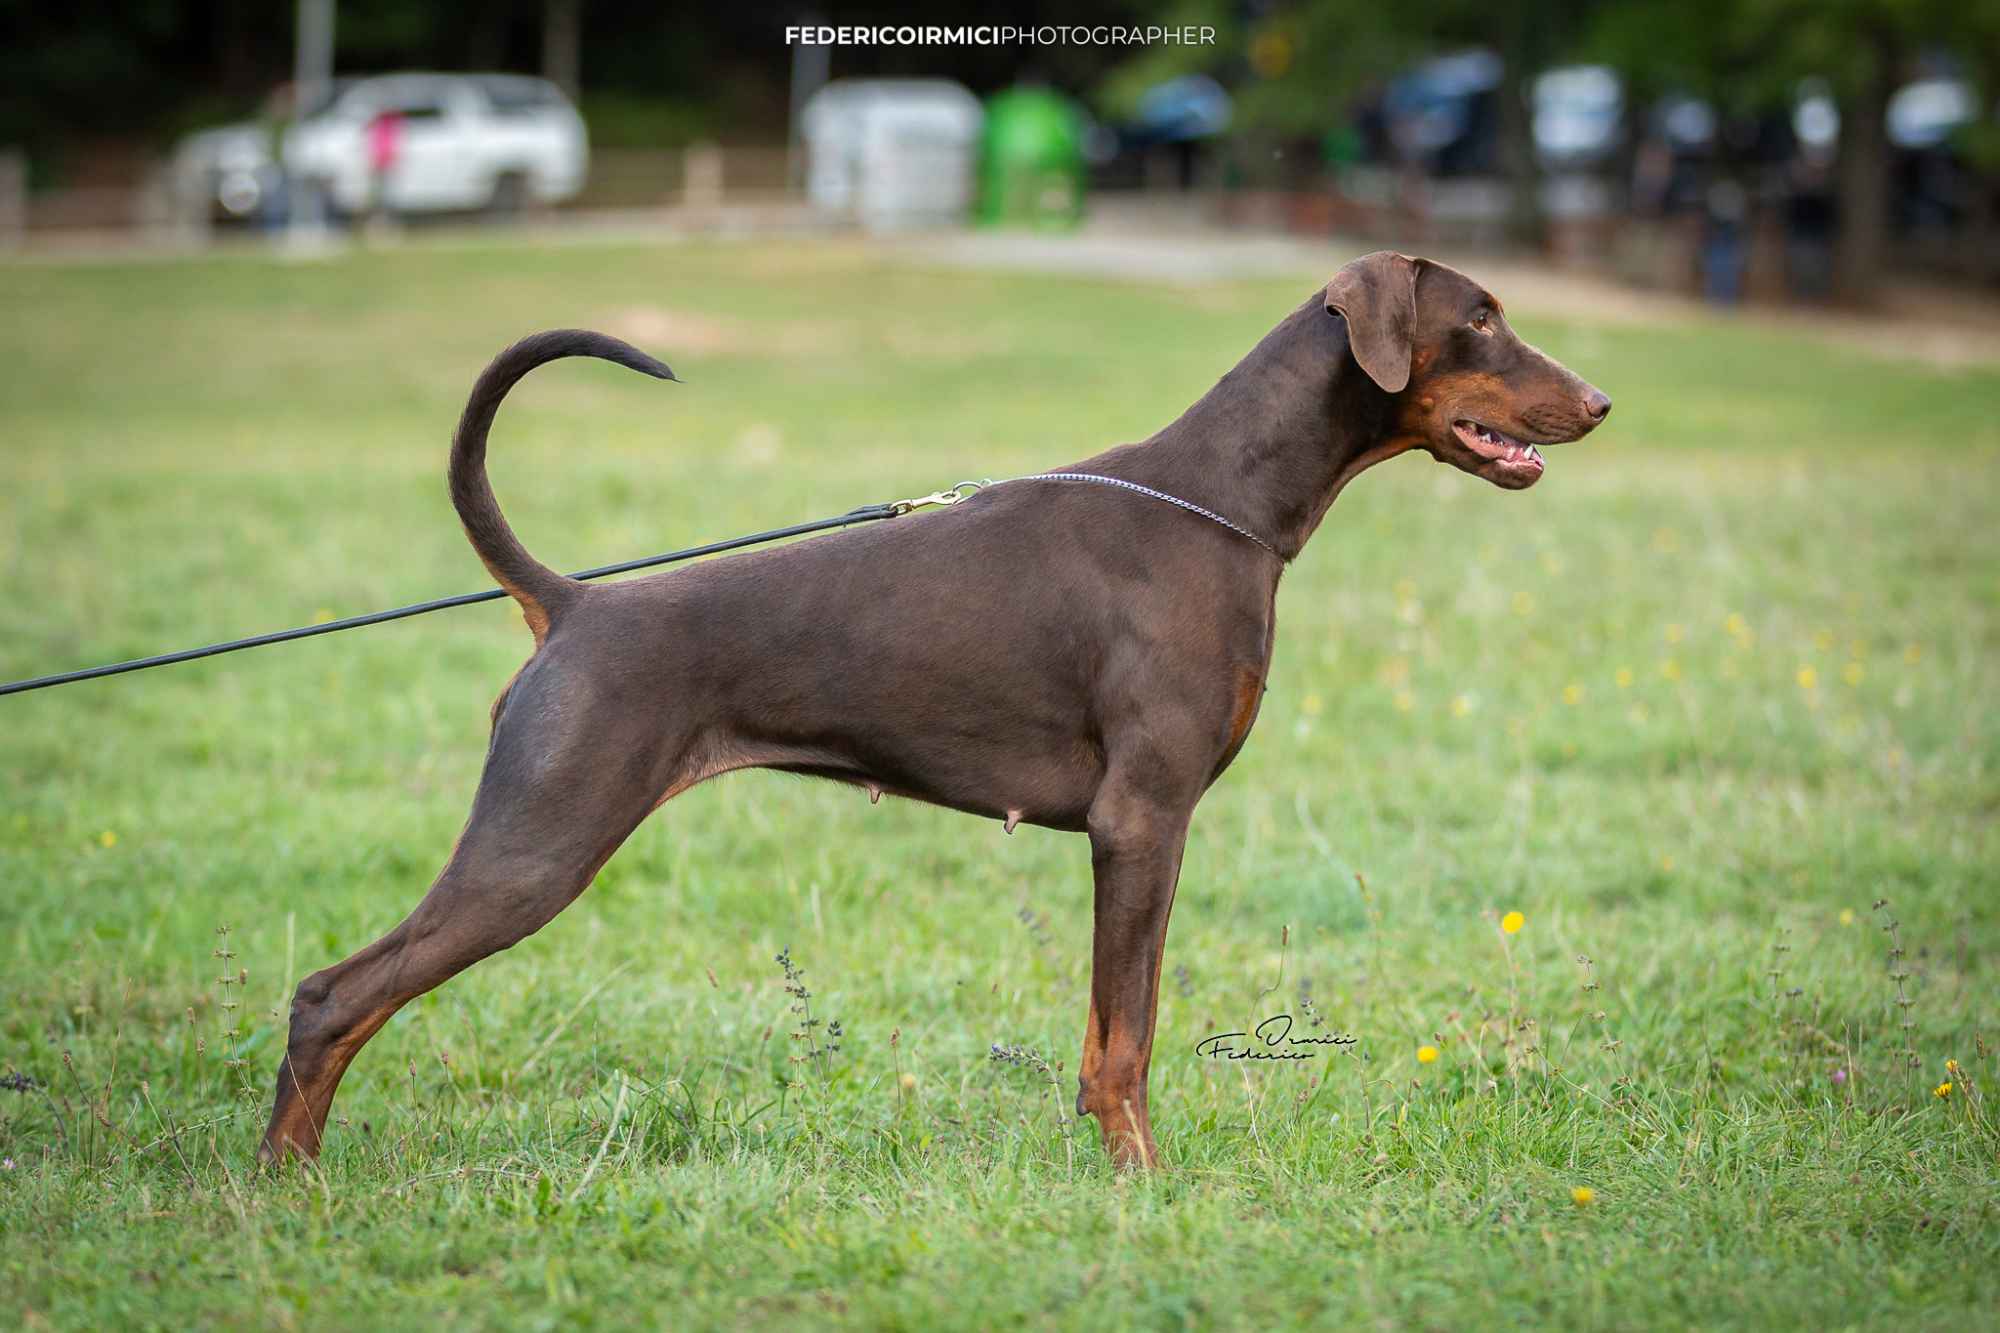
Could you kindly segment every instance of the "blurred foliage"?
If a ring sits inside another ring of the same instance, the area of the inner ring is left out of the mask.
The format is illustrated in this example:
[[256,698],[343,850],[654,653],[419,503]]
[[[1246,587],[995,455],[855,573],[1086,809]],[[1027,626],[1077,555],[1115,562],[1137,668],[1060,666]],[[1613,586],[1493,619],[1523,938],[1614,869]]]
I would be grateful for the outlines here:
[[[1726,121],[1784,112],[1808,79],[1822,82],[1839,106],[1844,124],[1879,123],[1896,85],[1943,56],[1978,89],[1984,106],[2000,93],[2000,0],[1556,0],[1499,6],[1477,0],[1442,0],[1422,6],[1358,6],[1340,0],[1245,5],[1222,0],[1181,0],[1173,15],[1217,27],[1215,46],[1152,48],[1113,69],[1097,89],[1100,106],[1114,117],[1131,115],[1145,89],[1164,78],[1201,70],[1218,76],[1234,92],[1238,132],[1284,136],[1322,135],[1350,119],[1354,102],[1377,91],[1388,76],[1424,55],[1473,46],[1494,50],[1504,62],[1499,131],[1503,171],[1517,184],[1509,230],[1528,243],[1542,235],[1529,109],[1531,81],[1539,72],[1567,62],[1594,61],[1619,71],[1635,110],[1671,92],[1704,98]],[[1883,203],[1888,191],[1888,147],[1880,133],[1843,137],[1842,216],[1860,222],[1841,228],[1837,285],[1848,297],[1865,297],[1884,256]],[[1955,142],[1978,171],[2000,170],[2000,131],[1989,121],[1970,127]]]
[[[1522,75],[1566,60],[1599,59],[1617,66],[1641,97],[1685,89],[1731,110],[1754,110],[1783,102],[1803,76],[1823,76],[1840,96],[1852,92],[1880,60],[1948,50],[1991,92],[2000,51],[2000,0],[1625,0],[1554,0],[1508,5],[1449,0],[1418,6],[1362,6],[1343,0],[1089,0],[1077,5],[1028,0],[999,11],[977,0],[946,12],[900,0],[880,0],[820,18],[845,23],[1109,23],[1211,26],[1216,44],[839,48],[834,76],[942,74],[987,92],[1025,78],[1090,91],[1101,114],[1129,118],[1146,88],[1183,73],[1210,72],[1232,88],[1243,128],[1317,137],[1343,118],[1352,100],[1425,53],[1473,45],[1498,49]],[[87,8],[0,1],[0,140],[40,151],[81,136],[168,139],[189,126],[248,111],[291,73],[293,4],[236,0],[106,0]],[[660,109],[637,110],[629,99],[680,103],[665,119],[670,134],[782,129],[790,64],[782,25],[810,18],[739,7],[640,12],[585,0],[582,33],[585,94],[601,102],[615,139]],[[401,68],[540,68],[542,0],[500,0],[473,6],[382,0],[338,0],[337,65],[345,73]]]
[[1535,4],[1494,5],[1473,0],[1446,0],[1422,6],[1358,6],[1339,0],[1248,6],[1224,0],[1179,0],[1165,12],[1165,21],[1209,24],[1219,31],[1215,46],[1155,46],[1113,68],[1099,85],[1097,101],[1108,115],[1130,115],[1144,89],[1166,78],[1203,70],[1238,84],[1237,109],[1244,126],[1290,133],[1324,129],[1346,100],[1424,54],[1466,46],[1490,46],[1528,74],[1566,61],[1593,60],[1616,66],[1640,100],[1680,91],[1705,98],[1726,113],[1752,113],[1788,103],[1802,78],[1822,77],[1840,98],[1856,92],[1883,61],[1944,52],[1966,63],[1968,74],[1992,91],[1992,70],[2000,58],[2000,0],[1618,0],[1549,0]]
[[[105,0],[88,8],[48,6],[29,0],[0,0],[0,146],[24,145],[46,174],[61,170],[77,145],[112,142],[158,151],[189,129],[252,115],[273,89],[289,81],[293,70],[294,4],[228,0]],[[706,132],[719,120],[764,136],[782,133],[788,63],[777,21],[726,8],[693,14],[617,10],[602,3],[585,7],[582,57],[586,97],[604,117],[612,142],[673,143]],[[542,56],[541,0],[499,0],[481,5],[412,4],[399,0],[339,0],[335,28],[336,72],[354,74],[403,69],[538,71]]]
[[[1890,151],[1880,127],[1893,89],[1919,71],[1919,61],[1947,56],[1979,91],[1980,104],[1990,106],[2000,83],[2000,0],[1632,0],[1598,8],[1589,52],[1620,69],[1634,95],[1644,99],[1679,90],[1704,98],[1727,117],[1782,111],[1792,103],[1806,80],[1822,81],[1839,109],[1843,126],[1873,124],[1877,133],[1842,133],[1835,285],[1849,299],[1867,300],[1888,255],[1883,201],[1887,198]],[[1975,169],[1991,173],[2000,162],[1990,119],[1959,139]]]
[[1956,4],[1938,0],[1629,0],[1625,3],[1596,5],[1586,52],[1618,67],[1640,97],[1681,90],[1705,98],[1726,112],[1748,113],[1788,104],[1802,78],[1824,78],[1838,101],[1854,97],[1874,79],[1885,60],[1893,65],[1927,52],[1946,52],[1974,65],[2000,41],[2000,3],[1990,0]]

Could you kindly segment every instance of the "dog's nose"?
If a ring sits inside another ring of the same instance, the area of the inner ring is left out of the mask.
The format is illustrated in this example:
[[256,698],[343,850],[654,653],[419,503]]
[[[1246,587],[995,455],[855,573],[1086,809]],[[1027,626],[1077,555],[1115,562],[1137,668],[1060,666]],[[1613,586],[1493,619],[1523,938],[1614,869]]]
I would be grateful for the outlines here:
[[1600,422],[1608,415],[1612,405],[1611,400],[1601,390],[1591,389],[1584,402],[1585,410],[1593,421]]

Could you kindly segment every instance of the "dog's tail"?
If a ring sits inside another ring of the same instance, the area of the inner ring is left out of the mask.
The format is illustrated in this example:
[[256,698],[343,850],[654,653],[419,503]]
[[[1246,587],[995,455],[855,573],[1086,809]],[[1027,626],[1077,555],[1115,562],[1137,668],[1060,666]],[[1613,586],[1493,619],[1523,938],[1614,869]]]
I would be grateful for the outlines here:
[[501,512],[485,471],[487,435],[502,400],[516,382],[542,363],[573,356],[593,356],[666,380],[677,379],[665,364],[613,337],[588,330],[551,330],[524,338],[498,355],[476,380],[454,436],[448,472],[451,497],[472,546],[497,583],[519,602],[538,644],[554,619],[583,586],[540,563],[521,544]]

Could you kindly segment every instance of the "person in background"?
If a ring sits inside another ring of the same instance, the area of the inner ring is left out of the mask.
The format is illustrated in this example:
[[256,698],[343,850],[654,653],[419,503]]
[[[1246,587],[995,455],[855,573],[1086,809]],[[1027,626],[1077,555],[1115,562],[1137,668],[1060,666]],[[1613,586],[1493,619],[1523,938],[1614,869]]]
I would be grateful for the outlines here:
[[369,121],[366,132],[371,176],[370,203],[367,222],[371,230],[387,229],[391,219],[387,196],[388,177],[394,168],[400,152],[403,126],[401,113],[391,108],[380,112]]
[[1711,183],[1706,195],[1706,217],[1701,252],[1704,297],[1714,305],[1735,305],[1743,298],[1748,251],[1749,197],[1743,186],[1733,179],[1726,177]]

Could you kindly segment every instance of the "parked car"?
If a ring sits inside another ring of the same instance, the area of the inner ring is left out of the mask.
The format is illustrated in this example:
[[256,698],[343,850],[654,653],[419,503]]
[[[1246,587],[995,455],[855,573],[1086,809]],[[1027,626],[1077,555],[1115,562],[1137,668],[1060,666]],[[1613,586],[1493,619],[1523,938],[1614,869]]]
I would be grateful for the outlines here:
[[184,140],[176,155],[178,174],[216,216],[228,218],[276,217],[308,193],[324,214],[353,216],[378,208],[403,215],[486,209],[502,213],[572,198],[582,188],[588,161],[587,135],[581,118],[555,84],[533,77],[499,74],[408,74],[337,80],[324,99],[288,122],[282,117],[203,131]]

